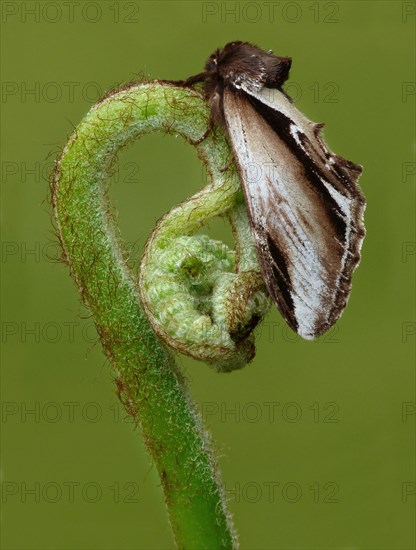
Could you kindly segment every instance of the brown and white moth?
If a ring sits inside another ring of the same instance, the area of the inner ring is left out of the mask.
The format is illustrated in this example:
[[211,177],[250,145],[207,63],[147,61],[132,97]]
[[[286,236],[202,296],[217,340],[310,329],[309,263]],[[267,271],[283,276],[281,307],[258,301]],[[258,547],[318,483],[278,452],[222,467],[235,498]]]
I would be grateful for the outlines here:
[[203,72],[182,82],[186,87],[204,81],[204,91],[211,108],[211,122],[224,128],[229,137],[235,157],[246,202],[258,258],[268,291],[290,327],[305,339],[312,339],[324,333],[336,322],[346,305],[351,289],[352,274],[360,259],[360,251],[365,232],[363,221],[365,199],[357,183],[363,167],[335,154],[327,148],[320,133],[323,125],[313,123],[297,110],[282,88],[289,75],[292,60],[287,57],[278,57],[251,44],[242,42],[232,42],[210,56]]

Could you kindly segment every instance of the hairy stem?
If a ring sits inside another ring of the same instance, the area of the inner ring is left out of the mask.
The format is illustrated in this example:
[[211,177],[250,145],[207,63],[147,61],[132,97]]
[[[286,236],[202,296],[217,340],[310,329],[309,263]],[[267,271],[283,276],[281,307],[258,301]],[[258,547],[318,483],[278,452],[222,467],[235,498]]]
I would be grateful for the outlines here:
[[[146,444],[155,462],[162,482],[174,536],[179,548],[236,548],[237,540],[227,508],[218,470],[207,432],[203,429],[201,420],[171,353],[155,334],[142,308],[135,275],[130,272],[124,259],[117,228],[110,213],[106,185],[119,149],[143,135],[157,130],[181,135],[189,141],[196,141],[207,131],[209,113],[206,105],[197,92],[157,83],[131,85],[105,98],[90,111],[70,139],[57,163],[52,188],[52,199],[55,220],[65,260],[80,291],[85,304],[92,312],[105,353],[111,360],[115,372],[119,398],[142,430]],[[197,147],[199,155],[221,168],[225,164],[229,151],[224,137],[211,135]],[[235,181],[224,200],[230,207],[238,191]]]

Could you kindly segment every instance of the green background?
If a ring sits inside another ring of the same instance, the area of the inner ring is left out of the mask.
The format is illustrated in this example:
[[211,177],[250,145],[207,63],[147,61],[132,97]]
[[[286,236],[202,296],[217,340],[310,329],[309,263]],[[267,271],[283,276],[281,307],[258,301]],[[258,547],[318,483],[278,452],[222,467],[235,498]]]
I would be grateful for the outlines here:
[[[2,279],[2,549],[173,549],[159,481],[140,436],[118,406],[111,371],[66,267],[53,261],[57,253],[50,217],[47,179],[54,158],[70,133],[101,93],[142,73],[149,78],[181,79],[199,72],[210,52],[232,40],[247,40],[293,59],[289,90],[298,108],[313,120],[326,123],[325,138],[334,151],[365,166],[361,182],[368,204],[365,217],[367,233],[348,308],[333,331],[313,344],[297,339],[274,309],[258,333],[256,359],[241,371],[224,376],[188,358],[179,358],[217,446],[230,505],[243,549],[410,549],[415,547],[414,519],[415,485],[414,456],[414,275],[415,253],[414,214],[414,119],[414,5],[410,2],[137,2],[78,2],[72,4],[48,2],[2,2],[2,200],[3,210]],[[177,138],[156,135],[142,140],[121,154],[119,176],[110,190],[119,212],[122,231],[136,261],[157,218],[201,187],[205,177],[193,149]],[[209,234],[231,242],[227,225],[221,220],[211,223]]]

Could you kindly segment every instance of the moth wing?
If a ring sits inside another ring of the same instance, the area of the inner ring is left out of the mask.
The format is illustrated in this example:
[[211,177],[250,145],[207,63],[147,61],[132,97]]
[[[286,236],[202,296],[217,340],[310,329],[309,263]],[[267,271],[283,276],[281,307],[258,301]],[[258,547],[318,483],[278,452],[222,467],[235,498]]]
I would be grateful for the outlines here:
[[356,184],[363,168],[329,151],[319,134],[321,125],[314,124],[298,111],[280,90],[264,88],[260,91],[250,89],[233,91],[225,88],[223,101],[225,121],[237,162],[259,261],[267,288],[276,305],[290,326],[304,338],[312,339],[326,332],[340,316],[350,294],[352,273],[359,262],[361,245],[365,234],[362,218],[365,205],[364,197]]

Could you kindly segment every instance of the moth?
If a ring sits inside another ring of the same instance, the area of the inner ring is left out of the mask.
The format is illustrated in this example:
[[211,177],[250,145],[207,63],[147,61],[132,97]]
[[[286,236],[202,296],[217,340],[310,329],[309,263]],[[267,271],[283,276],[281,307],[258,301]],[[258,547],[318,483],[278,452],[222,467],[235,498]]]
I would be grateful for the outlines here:
[[345,307],[350,294],[352,274],[360,261],[360,252],[365,233],[363,218],[365,199],[357,183],[363,168],[330,151],[324,142],[321,134],[322,124],[315,124],[298,111],[282,88],[289,75],[292,58],[276,56],[247,42],[233,42],[214,52],[209,58],[203,72],[182,81],[182,85],[191,86],[202,81],[205,96],[211,107],[211,124],[221,126],[228,136],[233,150],[246,203],[258,259],[268,292],[290,327],[305,339],[313,339],[323,334],[337,321]]

